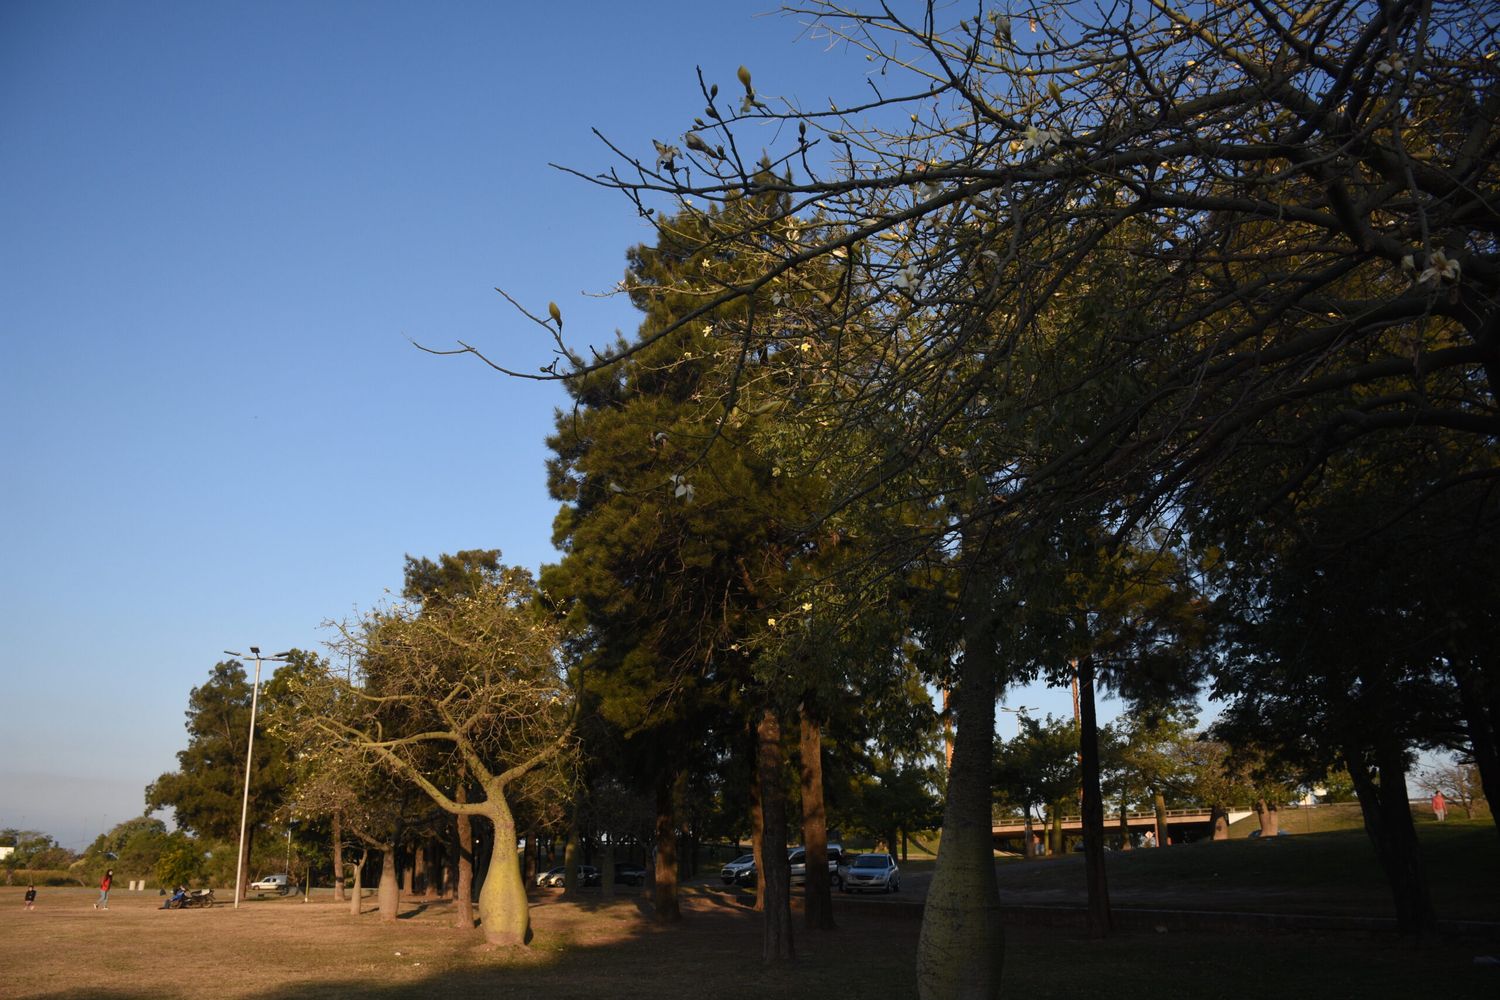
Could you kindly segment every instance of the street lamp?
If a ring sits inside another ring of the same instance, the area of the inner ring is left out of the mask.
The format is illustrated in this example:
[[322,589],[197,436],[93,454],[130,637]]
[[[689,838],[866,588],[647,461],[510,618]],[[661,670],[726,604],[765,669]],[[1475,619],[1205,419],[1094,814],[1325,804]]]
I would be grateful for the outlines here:
[[[1033,844],[1033,826],[1030,797],[1031,793],[1029,787],[1026,794],[1027,800],[1024,804],[1025,814],[1023,856],[1029,858],[1034,857]],[[1001,712],[1014,713],[1017,717],[1018,731],[1017,735],[1019,739],[1021,722],[1025,717],[1025,713],[1037,709],[1027,706],[1020,706],[1013,708],[998,706]]]
[[[252,691],[252,702],[245,775],[235,883],[234,908],[240,906],[244,859],[244,852],[255,726],[258,701],[258,690],[262,662],[285,662],[291,651],[278,653],[271,656],[262,656],[257,646],[249,646],[249,650],[256,663],[255,676]],[[245,656],[239,652],[225,650],[225,654],[239,658]]]
[[1018,718],[1018,736],[1019,734],[1019,728],[1021,719],[1025,718],[1025,713],[1037,710],[1035,707],[1026,706],[1022,705],[1015,708],[1010,708],[1003,706],[998,706],[1000,711],[1016,714]]

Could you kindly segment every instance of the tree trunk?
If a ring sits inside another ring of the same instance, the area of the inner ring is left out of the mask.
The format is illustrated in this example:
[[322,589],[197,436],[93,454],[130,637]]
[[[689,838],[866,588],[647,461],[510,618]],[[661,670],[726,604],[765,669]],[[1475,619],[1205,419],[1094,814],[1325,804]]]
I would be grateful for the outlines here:
[[1080,760],[1082,776],[1082,824],[1088,897],[1088,920],[1089,936],[1096,938],[1107,936],[1112,927],[1104,847],[1104,815],[1102,790],[1100,784],[1100,766],[1094,684],[1094,669],[1091,656],[1084,656],[1078,662],[1077,675],[1080,711]]
[[758,759],[752,743],[751,758],[756,764],[752,771],[750,786],[752,821],[751,836],[753,857],[757,875],[755,893],[754,912],[763,912],[765,903],[764,881],[759,875],[763,871],[764,851],[764,815],[761,804],[760,783],[758,772]]
[[410,870],[411,874],[409,885],[411,894],[424,897],[428,895],[429,881],[427,871],[428,861],[425,838],[421,838],[414,845]]
[[1166,847],[1170,841],[1164,794],[1160,789],[1153,789],[1153,804],[1156,820],[1155,828],[1156,842],[1156,847]]
[[1228,819],[1227,810],[1223,804],[1215,802],[1211,807],[1211,818],[1212,840],[1229,840]]
[[815,930],[830,930],[834,928],[830,879],[827,862],[827,832],[821,757],[821,727],[804,702],[800,709],[799,726],[799,747],[801,794],[803,817],[803,841],[805,849],[805,877],[804,890],[806,927]]
[[[456,841],[455,916],[455,926],[471,932],[476,924],[473,901],[474,861],[474,840],[472,818],[462,811],[455,816]],[[467,773],[461,773],[455,786],[455,801],[462,804],[467,802]]]
[[362,908],[362,873],[368,857],[368,850],[363,850],[358,861],[351,865],[353,872],[352,896],[350,900],[350,913],[354,916],[360,915]]
[[344,878],[343,845],[340,814],[338,810],[334,810],[331,815],[331,847],[333,870],[333,902],[341,903],[346,901]]
[[660,924],[676,923],[682,919],[678,895],[678,877],[675,798],[676,772],[670,768],[666,768],[658,775],[655,832],[656,849],[653,870],[653,900],[655,921]]
[[1417,937],[1433,929],[1435,921],[1406,790],[1406,774],[1401,746],[1393,739],[1385,738],[1376,749],[1376,774],[1372,773],[1360,755],[1346,753],[1349,771],[1357,792],[1366,831],[1371,839],[1393,895],[1398,930],[1401,934]]
[[1050,813],[1049,854],[1054,857],[1066,854],[1062,822],[1065,799],[1051,804]]
[[[1487,678],[1479,666],[1469,658],[1450,652],[1450,661],[1453,665],[1471,753],[1480,777],[1480,785],[1491,807],[1492,823],[1500,833],[1500,780],[1500,686]],[[1465,811],[1469,815],[1469,806],[1465,803]]]
[[614,863],[615,851],[613,838],[605,840],[601,848],[597,866],[600,873],[600,883],[601,897],[610,901],[615,895],[615,876]]
[[1256,798],[1254,808],[1257,815],[1261,838],[1267,838],[1279,835],[1279,809],[1275,803],[1263,798]]
[[924,908],[918,948],[917,973],[920,1000],[990,1000],[999,996],[1004,952],[1004,937],[994,862],[991,815],[991,783],[997,678],[989,587],[980,587],[971,595],[966,609],[965,646],[951,703],[956,720],[953,759],[949,773],[939,854]]
[[564,853],[564,896],[576,895],[580,887],[580,875],[579,866],[582,862],[579,853],[580,840],[577,813],[578,806],[576,802],[571,814]]
[[529,904],[521,872],[514,821],[502,787],[486,788],[486,813],[494,828],[493,843],[478,902],[478,913],[484,936],[489,943],[506,946],[528,945],[531,937],[529,922]]
[[764,829],[761,865],[757,872],[764,905],[762,917],[763,933],[763,962],[788,960],[795,956],[791,921],[786,802],[784,788],[785,760],[780,722],[773,708],[767,707],[762,712],[757,728],[757,764]]
[[1128,791],[1122,783],[1120,790],[1119,826],[1121,839],[1121,851],[1128,851],[1133,849],[1132,838],[1128,815]]
[[377,893],[381,921],[392,922],[398,919],[400,892],[398,882],[398,871],[396,847],[395,843],[387,843],[382,850],[382,868]]

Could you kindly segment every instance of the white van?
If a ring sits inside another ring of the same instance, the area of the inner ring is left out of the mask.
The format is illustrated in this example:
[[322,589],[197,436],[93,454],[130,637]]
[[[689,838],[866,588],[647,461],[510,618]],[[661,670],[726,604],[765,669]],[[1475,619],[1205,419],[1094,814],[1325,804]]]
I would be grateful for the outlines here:
[[264,876],[250,884],[249,888],[254,891],[261,892],[274,892],[280,895],[286,895],[290,892],[291,886],[288,874],[275,874]]

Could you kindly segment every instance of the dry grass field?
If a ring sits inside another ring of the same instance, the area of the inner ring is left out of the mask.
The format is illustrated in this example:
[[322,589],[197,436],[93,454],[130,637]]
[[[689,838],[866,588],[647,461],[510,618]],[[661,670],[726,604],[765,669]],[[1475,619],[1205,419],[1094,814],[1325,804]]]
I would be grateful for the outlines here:
[[[543,890],[532,897],[536,939],[529,949],[491,949],[476,933],[454,929],[448,903],[408,900],[397,923],[383,924],[370,909],[357,918],[332,902],[269,898],[210,910],[161,911],[158,896],[115,892],[109,913],[92,910],[93,889],[46,889],[35,912],[24,912],[20,889],[0,889],[0,997],[60,1000],[157,1000],[179,998],[294,1000],[538,997],[554,1000],[627,998],[913,997],[913,965],[921,905],[910,895],[837,900],[838,931],[827,934],[798,933],[796,961],[769,970],[760,963],[758,918],[734,894],[711,884],[686,889],[684,923],[668,930],[652,926],[635,896],[571,901]],[[1070,930],[1015,926],[1006,932],[1008,994],[1019,998],[1081,997],[1206,1000],[1290,989],[1316,997],[1500,996],[1500,972],[1474,964],[1475,955],[1495,953],[1495,943],[1469,938],[1428,942],[1419,948],[1399,946],[1391,936],[1346,933],[1325,935],[1126,932],[1095,943]]]

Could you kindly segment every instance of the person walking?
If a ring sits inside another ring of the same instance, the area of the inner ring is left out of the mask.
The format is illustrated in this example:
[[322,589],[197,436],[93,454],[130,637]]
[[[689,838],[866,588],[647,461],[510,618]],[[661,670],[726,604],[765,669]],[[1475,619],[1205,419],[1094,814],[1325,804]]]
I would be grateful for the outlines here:
[[34,910],[34,905],[37,893],[34,884],[30,884],[25,894],[25,910]]
[[108,909],[108,897],[112,884],[112,869],[108,869],[101,880],[99,900],[95,902],[94,909]]
[[1445,821],[1447,812],[1446,801],[1441,791],[1439,789],[1433,796],[1431,802],[1432,808],[1437,821],[1441,822]]

